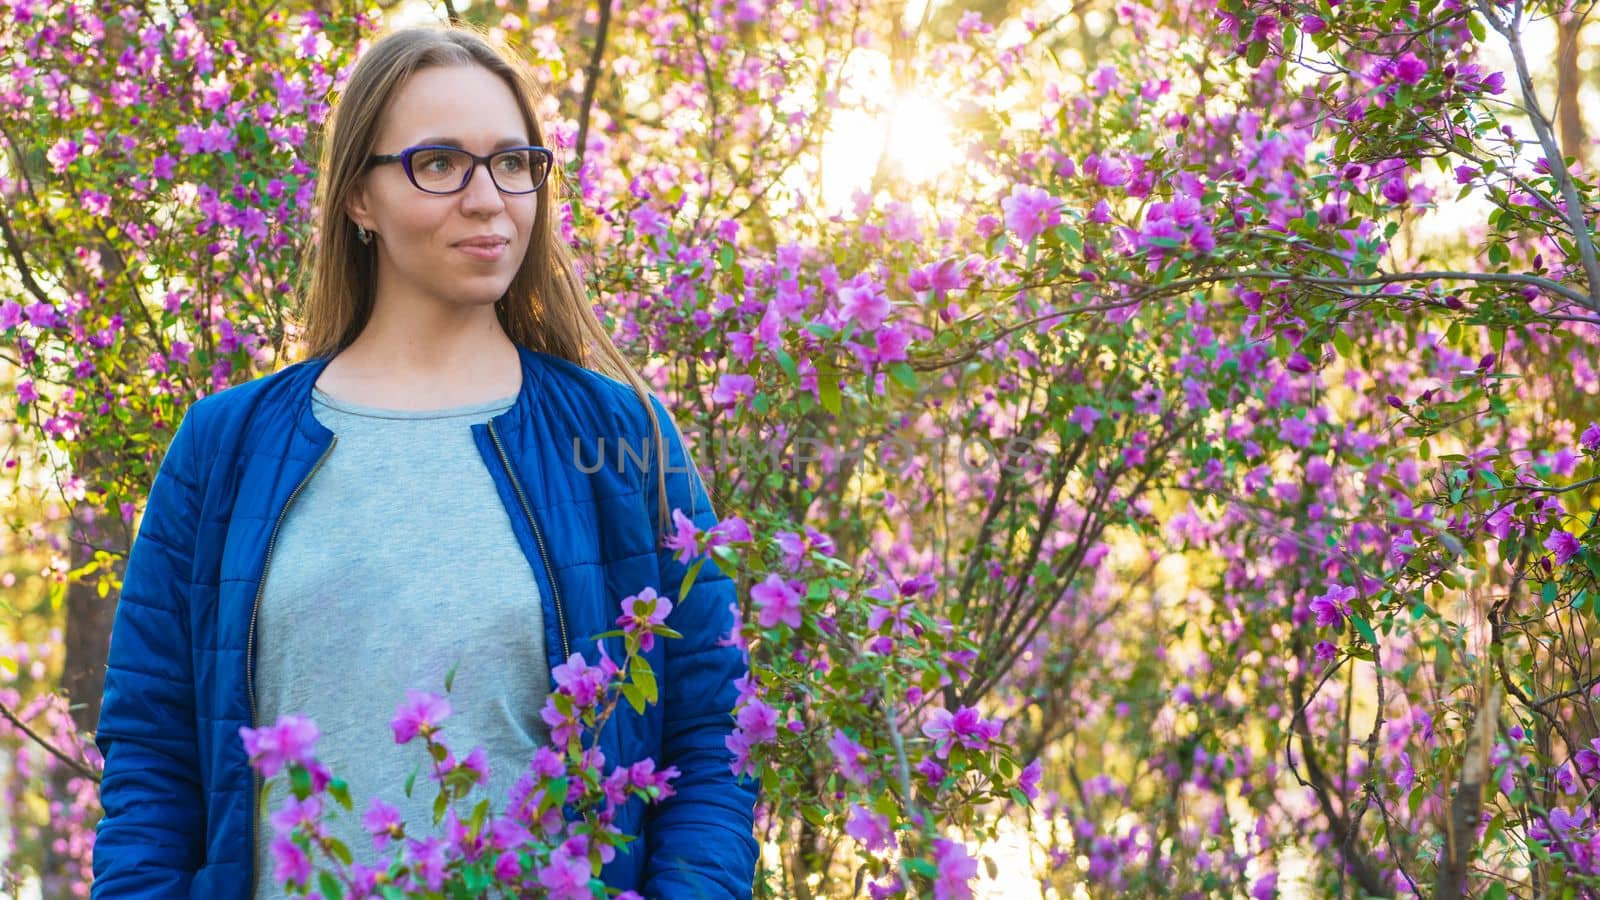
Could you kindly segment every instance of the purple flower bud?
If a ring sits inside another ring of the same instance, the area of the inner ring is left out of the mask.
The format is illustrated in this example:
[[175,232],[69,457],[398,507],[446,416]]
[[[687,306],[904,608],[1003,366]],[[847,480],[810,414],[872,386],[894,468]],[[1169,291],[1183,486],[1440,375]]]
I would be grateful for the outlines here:
[[1580,437],[1580,443],[1583,449],[1590,452],[1595,452],[1600,451],[1600,423],[1591,423],[1582,433]]

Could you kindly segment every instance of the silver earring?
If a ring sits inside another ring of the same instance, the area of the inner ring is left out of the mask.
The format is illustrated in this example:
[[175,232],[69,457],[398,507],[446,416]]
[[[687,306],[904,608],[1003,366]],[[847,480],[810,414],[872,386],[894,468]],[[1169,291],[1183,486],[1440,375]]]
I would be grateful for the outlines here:
[[357,238],[364,244],[370,245],[372,237],[372,234],[363,227],[358,224],[357,229]]

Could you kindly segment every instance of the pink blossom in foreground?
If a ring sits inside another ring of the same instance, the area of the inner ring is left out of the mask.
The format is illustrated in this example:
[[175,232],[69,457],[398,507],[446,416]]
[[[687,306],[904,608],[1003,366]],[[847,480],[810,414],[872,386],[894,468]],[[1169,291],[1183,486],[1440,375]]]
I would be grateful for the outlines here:
[[391,724],[396,744],[406,744],[420,734],[431,735],[452,711],[449,701],[442,697],[413,689],[407,689],[405,700],[397,707],[396,715]]
[[860,842],[865,850],[871,853],[885,852],[893,849],[895,843],[892,831],[889,827],[888,816],[871,812],[859,804],[852,804],[847,819],[845,827],[846,834]]
[[372,835],[374,848],[380,852],[387,846],[391,838],[400,836],[400,830],[403,824],[398,809],[378,798],[374,798],[362,820],[363,826],[368,833]]
[[1564,530],[1558,530],[1551,533],[1544,543],[1544,547],[1553,552],[1555,565],[1565,565],[1578,555],[1582,548],[1581,544],[1575,536]]
[[840,772],[852,781],[864,785],[869,782],[870,776],[865,764],[872,758],[866,748],[841,731],[836,730],[827,744],[835,756]]
[[304,884],[311,875],[311,862],[306,852],[286,837],[279,835],[274,838],[270,846],[271,853],[274,863],[274,877],[280,883],[291,883]]
[[946,758],[952,745],[957,742],[969,749],[983,749],[1000,734],[1001,724],[998,720],[984,720],[974,707],[962,706],[954,714],[943,708],[935,708],[930,711],[928,720],[922,727],[923,734],[935,741],[935,753],[941,759]]
[[1357,594],[1356,588],[1348,586],[1334,585],[1323,595],[1313,598],[1308,605],[1315,616],[1318,627],[1340,627],[1344,619],[1353,613],[1349,603]]
[[940,838],[934,841],[934,856],[939,874],[934,886],[936,900],[970,900],[973,896],[969,881],[977,875],[977,862],[969,854],[964,844]]
[[676,557],[680,563],[686,564],[700,553],[698,542],[698,530],[693,521],[679,509],[673,509],[671,515],[675,530],[663,537],[663,546],[668,549],[677,551]]
[[1023,245],[1029,243],[1049,228],[1059,224],[1061,220],[1060,201],[1041,188],[1018,184],[1012,186],[1011,195],[1001,200],[1006,227],[1012,231]]
[[653,648],[656,639],[650,628],[654,626],[663,625],[673,606],[671,601],[657,593],[654,588],[646,587],[637,594],[625,598],[621,605],[623,613],[615,622],[628,634],[639,634],[639,649],[647,652]]
[[775,574],[769,574],[765,580],[751,588],[750,596],[758,611],[757,622],[763,628],[772,628],[781,622],[797,629],[801,626],[803,604],[802,583],[792,580],[786,580]]
[[588,884],[591,872],[591,866],[587,859],[573,857],[564,845],[552,852],[549,864],[538,872],[538,883],[547,889],[550,900],[588,900],[592,895]]
[[274,725],[259,728],[241,727],[239,732],[251,762],[256,765],[264,778],[272,778],[289,763],[306,764],[312,760],[315,743],[320,734],[318,727],[307,717],[297,714],[281,716]]

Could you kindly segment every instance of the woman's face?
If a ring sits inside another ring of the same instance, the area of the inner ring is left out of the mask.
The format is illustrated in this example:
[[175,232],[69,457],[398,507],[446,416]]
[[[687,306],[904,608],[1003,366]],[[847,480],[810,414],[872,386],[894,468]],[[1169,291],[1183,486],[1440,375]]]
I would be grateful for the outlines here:
[[[538,193],[504,194],[496,187],[483,163],[476,166],[465,188],[453,194],[428,194],[412,184],[400,162],[372,165],[356,183],[346,207],[351,219],[373,233],[372,246],[377,249],[379,293],[459,306],[491,305],[504,294],[525,256],[532,232]],[[501,79],[479,66],[436,67],[414,73],[394,94],[372,151],[377,154],[394,154],[420,143],[454,145],[484,156],[508,145],[533,145],[512,91]],[[458,243],[487,235],[508,239],[498,257],[490,259],[464,250]]]

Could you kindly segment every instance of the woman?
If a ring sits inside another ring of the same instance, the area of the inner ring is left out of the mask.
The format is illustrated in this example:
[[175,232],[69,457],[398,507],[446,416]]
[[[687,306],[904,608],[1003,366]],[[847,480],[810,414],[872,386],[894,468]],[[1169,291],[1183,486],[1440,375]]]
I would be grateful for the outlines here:
[[[454,749],[487,748],[492,802],[503,809],[508,787],[548,735],[538,710],[553,687],[552,669],[575,653],[598,663],[596,634],[614,627],[621,599],[649,586],[675,601],[687,568],[661,542],[670,509],[680,508],[703,530],[718,521],[668,413],[605,336],[556,227],[551,155],[533,111],[539,93],[524,67],[467,28],[398,30],[369,48],[353,71],[326,134],[319,174],[320,247],[307,253],[302,362],[199,400],[185,413],[161,465],[129,559],[113,630],[97,743],[105,758],[92,897],[279,897],[272,875],[271,832],[238,731],[291,711],[310,714],[324,731],[317,752],[362,800],[377,793],[431,833],[432,783],[420,777],[411,802],[399,790],[421,751],[394,745],[386,724],[407,687],[441,691],[445,670],[459,663],[445,737]],[[661,681],[660,702],[639,715],[622,703],[598,740],[611,765],[649,758],[679,768],[675,796],[649,807],[633,799],[614,822],[637,839],[601,871],[606,884],[652,896],[750,896],[757,846],[752,834],[756,783],[732,776],[725,741],[746,660],[732,641],[734,584],[709,560],[667,620],[684,638],[659,641],[646,656]],[[370,850],[352,821],[344,824],[353,851]],[[610,638],[608,656],[623,659],[622,643]]]

